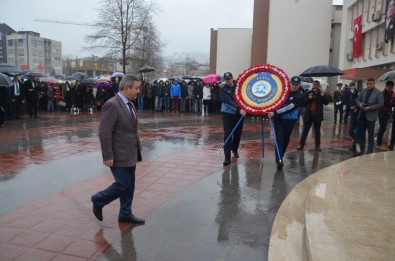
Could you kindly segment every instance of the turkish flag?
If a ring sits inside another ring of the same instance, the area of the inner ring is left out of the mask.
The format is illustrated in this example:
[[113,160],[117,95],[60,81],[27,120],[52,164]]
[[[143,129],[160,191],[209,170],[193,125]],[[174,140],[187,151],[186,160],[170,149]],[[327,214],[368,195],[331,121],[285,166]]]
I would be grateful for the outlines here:
[[361,56],[362,52],[362,14],[354,19],[354,28],[353,47],[353,57],[357,57]]

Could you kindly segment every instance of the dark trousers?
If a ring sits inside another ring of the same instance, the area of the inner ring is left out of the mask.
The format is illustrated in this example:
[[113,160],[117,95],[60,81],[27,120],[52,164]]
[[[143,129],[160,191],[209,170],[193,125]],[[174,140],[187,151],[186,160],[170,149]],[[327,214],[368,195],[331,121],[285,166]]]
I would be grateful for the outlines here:
[[344,117],[344,122],[346,123],[350,114],[351,110],[351,106],[347,105],[346,105]]
[[389,150],[393,150],[395,143],[395,117],[393,117],[392,125],[391,138],[389,146]]
[[312,118],[308,121],[304,121],[302,135],[300,142],[300,144],[303,148],[309,132],[309,131],[312,125],[314,125],[315,137],[315,146],[320,146],[320,141],[321,131],[320,133],[321,125],[321,121],[316,121],[314,120],[316,119]]
[[19,118],[21,116],[22,112],[22,98],[19,96],[15,96],[14,100],[11,104],[11,116],[14,118]]
[[384,113],[380,113],[380,111],[378,115],[379,124],[379,128],[377,136],[377,146],[381,146],[383,141],[383,137],[387,127],[390,116],[390,115]]
[[[276,119],[274,122],[275,133],[277,142],[277,147],[278,145],[279,152],[276,151],[275,155],[276,157],[276,162],[278,162],[283,158],[287,148],[296,120],[288,120]],[[278,157],[280,153],[280,160]]]
[[115,181],[114,183],[104,190],[97,193],[93,196],[93,203],[99,207],[103,207],[118,198],[120,199],[120,204],[119,219],[124,219],[132,217],[132,211],[131,209],[135,186],[135,172],[136,166],[132,167],[111,167],[111,171]]
[[352,138],[355,142],[356,138],[356,134],[358,125],[358,121],[357,117],[353,117],[352,115],[350,122],[348,133]]
[[28,101],[28,106],[31,119],[33,116],[36,117],[37,117],[38,105],[38,101]]
[[[230,160],[231,158],[231,152],[237,152],[239,147],[241,136],[242,135],[243,121],[241,121],[241,122],[233,133],[232,137],[230,137],[224,146],[225,161],[226,160]],[[223,113],[223,117],[224,137],[224,143],[242,116],[238,114],[239,115],[234,115],[226,113]]]
[[335,123],[337,120],[337,116],[338,112],[340,114],[340,118],[339,122],[341,123],[343,119],[343,105],[337,106],[339,105],[335,105],[334,108],[334,119]]
[[360,143],[361,152],[364,153],[366,140],[366,130],[368,133],[368,146],[367,153],[373,153],[374,143],[374,135],[375,121],[369,121],[365,118],[361,118],[363,119],[359,119],[358,124],[356,139],[356,143]]

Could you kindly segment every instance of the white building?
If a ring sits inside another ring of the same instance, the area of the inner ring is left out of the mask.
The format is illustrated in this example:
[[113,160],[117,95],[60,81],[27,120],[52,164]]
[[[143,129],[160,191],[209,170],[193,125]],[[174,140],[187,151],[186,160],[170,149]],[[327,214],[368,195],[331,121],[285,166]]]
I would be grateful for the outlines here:
[[[371,77],[376,79],[385,72],[391,70],[395,70],[395,51],[394,40],[389,40],[386,44],[385,40],[386,10],[389,0],[378,0],[374,1],[368,0],[344,0],[343,7],[341,39],[340,56],[340,68],[345,71],[345,75],[340,78],[344,80],[356,80],[361,88],[364,80]],[[362,16],[362,54],[358,57],[353,57],[354,23],[354,19],[359,16]],[[384,82],[376,82],[376,86],[383,88]]]
[[[221,74],[226,71],[234,72],[235,76],[252,65],[268,63],[280,67],[290,76],[301,74],[307,68],[318,65],[326,65],[339,66],[340,31],[341,23],[341,6],[332,6],[332,0],[296,0],[292,1],[268,0],[255,0],[254,5],[253,29],[225,29],[211,30],[210,67],[210,73]],[[337,76],[328,79],[333,90],[337,81]]]
[[20,31],[18,32],[7,35],[7,63],[15,65],[20,67],[20,69],[51,74],[62,74],[62,46],[61,42],[40,37],[40,34],[32,31]]

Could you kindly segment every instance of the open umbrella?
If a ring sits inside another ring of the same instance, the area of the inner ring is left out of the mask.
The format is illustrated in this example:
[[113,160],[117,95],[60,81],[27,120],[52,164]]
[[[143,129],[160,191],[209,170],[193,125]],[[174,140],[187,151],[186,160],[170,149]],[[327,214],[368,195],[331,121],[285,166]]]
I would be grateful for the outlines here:
[[90,85],[88,84],[93,84],[97,81],[94,79],[91,78],[87,79],[83,79],[81,82],[81,84],[87,84]]
[[138,69],[138,73],[146,73],[155,71],[155,69],[153,67],[149,66],[146,66],[142,67],[139,71]]
[[49,77],[44,77],[40,78],[40,82],[54,83],[58,83],[58,79],[54,78],[55,77],[47,76]]
[[38,72],[29,72],[26,74],[24,74],[28,77],[33,77],[37,78],[44,77],[44,75],[42,73]]
[[203,77],[203,82],[206,83],[212,83],[217,82],[221,80],[221,77],[219,75],[213,74],[208,74],[210,75],[205,75],[207,76]]
[[96,88],[103,87],[104,89],[108,89],[112,88],[112,86],[110,82],[106,81],[96,81],[94,85],[95,85]]
[[344,72],[337,68],[327,65],[317,65],[319,66],[314,66],[307,69],[299,75],[301,76],[312,77],[326,77],[342,75],[344,74]]
[[391,70],[393,71],[389,71],[385,73],[378,78],[379,81],[384,81],[391,80],[395,79],[395,70]]
[[0,73],[0,86],[5,87],[9,87],[13,85],[13,83],[9,77],[9,76],[6,75],[2,73]]
[[302,82],[311,83],[313,83],[314,79],[312,77],[300,76]]
[[103,76],[99,78],[98,77],[97,82],[111,82],[111,79],[106,77],[103,77]]
[[63,79],[65,81],[73,81],[78,80],[78,78],[74,76],[68,76]]
[[123,77],[125,75],[121,72],[114,72],[111,76],[111,78],[119,77]]
[[75,77],[78,79],[82,78],[80,77],[83,76],[85,80],[86,79],[90,78],[90,76],[85,73],[79,72],[77,72],[71,75]]
[[3,63],[1,63],[0,66],[0,73],[7,74],[9,76],[11,76],[20,75],[23,71],[18,68],[17,66],[9,64]]

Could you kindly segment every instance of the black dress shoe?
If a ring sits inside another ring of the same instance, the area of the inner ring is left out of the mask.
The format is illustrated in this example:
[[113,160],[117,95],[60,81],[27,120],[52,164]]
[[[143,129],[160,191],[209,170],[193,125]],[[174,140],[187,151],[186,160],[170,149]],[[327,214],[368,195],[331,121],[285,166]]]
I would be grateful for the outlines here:
[[93,197],[91,198],[93,205],[93,212],[96,218],[100,221],[104,220],[103,219],[102,211],[102,207],[97,206],[93,201]]
[[38,116],[34,116],[34,118],[41,118]]
[[299,145],[296,149],[296,150],[300,150],[298,151],[303,150],[303,146]]
[[224,166],[226,166],[232,163],[231,162],[230,160],[225,160],[223,163]]
[[235,152],[233,152],[233,154],[235,158],[239,158],[239,155],[237,151]]
[[280,170],[282,169],[284,164],[282,163],[284,162],[277,162],[277,169]]
[[321,150],[320,146],[317,146],[316,145],[315,150],[321,152]]
[[145,220],[141,218],[138,218],[134,216],[133,216],[129,218],[121,218],[117,221],[122,222],[126,222],[136,224],[145,224]]

